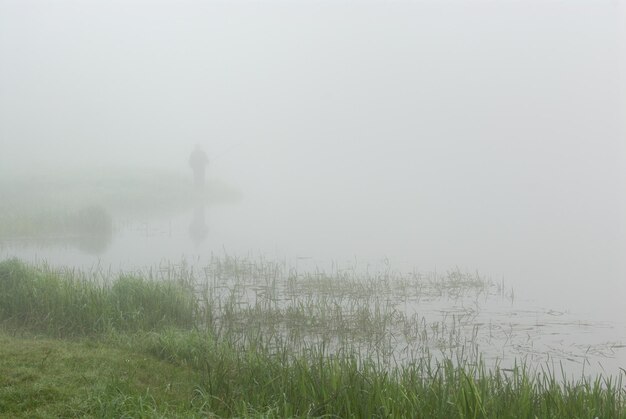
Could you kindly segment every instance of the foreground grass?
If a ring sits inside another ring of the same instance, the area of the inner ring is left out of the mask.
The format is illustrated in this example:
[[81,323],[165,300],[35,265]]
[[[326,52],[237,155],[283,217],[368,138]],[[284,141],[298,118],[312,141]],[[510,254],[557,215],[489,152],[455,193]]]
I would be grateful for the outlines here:
[[[198,374],[189,368],[181,368],[170,363],[156,359],[147,354],[102,343],[29,337],[18,337],[0,334],[0,417],[66,417],[89,416],[103,417],[146,416],[152,417],[167,416],[184,416],[193,409],[195,387],[198,380]],[[199,413],[202,409],[194,409]]]
[[218,329],[210,307],[202,307],[209,299],[197,299],[191,283],[184,279],[156,282],[140,277],[123,276],[112,282],[95,282],[78,275],[27,266],[16,260],[0,262],[0,322],[4,330],[0,335],[0,415],[7,417],[48,417],[73,416],[118,417],[350,417],[529,418],[626,418],[622,377],[570,382],[557,379],[554,374],[527,370],[522,366],[508,370],[489,370],[477,359],[434,360],[425,356],[392,368],[374,359],[360,356],[348,345],[329,353],[323,344],[303,345],[302,351],[281,343],[279,336],[273,341],[258,338],[263,326],[252,323],[243,333],[232,334]]
[[138,276],[122,275],[115,282],[91,280],[69,272],[62,274],[47,268],[35,269],[16,260],[10,260],[0,263],[0,322],[9,327],[57,337],[94,336],[124,332],[156,331],[166,327],[188,327],[194,323],[195,301],[191,290],[174,281],[150,281]]

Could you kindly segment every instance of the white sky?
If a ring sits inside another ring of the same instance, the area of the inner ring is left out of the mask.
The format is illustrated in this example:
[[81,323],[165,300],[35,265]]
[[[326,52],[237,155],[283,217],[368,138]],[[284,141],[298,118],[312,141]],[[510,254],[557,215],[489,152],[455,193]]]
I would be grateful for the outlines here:
[[[335,234],[383,243],[382,248],[437,248],[450,253],[452,259],[499,260],[511,267],[528,255],[531,261],[554,258],[556,264],[571,264],[590,273],[597,269],[623,274],[626,175],[625,122],[625,17],[623,1],[335,1],[54,1],[0,0],[0,174],[93,165],[163,166],[184,170],[192,144],[202,143],[212,158],[211,174],[239,186],[251,202],[275,202],[276,206],[259,206],[258,213],[279,214],[287,236],[295,228],[302,236],[313,234],[295,220],[307,219],[321,237],[332,241]],[[541,242],[539,256],[531,250]]]

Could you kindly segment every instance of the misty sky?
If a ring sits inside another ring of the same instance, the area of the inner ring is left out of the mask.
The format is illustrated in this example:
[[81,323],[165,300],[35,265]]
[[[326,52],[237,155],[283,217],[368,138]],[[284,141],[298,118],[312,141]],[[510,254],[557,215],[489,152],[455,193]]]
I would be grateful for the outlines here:
[[531,170],[524,164],[535,164],[540,171],[557,161],[562,171],[585,171],[584,159],[615,171],[621,141],[616,140],[624,123],[620,108],[619,67],[622,18],[616,1],[536,2],[500,1],[388,2],[300,1],[290,2],[0,1],[0,120],[4,161],[8,155],[52,164],[58,150],[64,159],[140,161],[173,164],[171,151],[180,146],[182,156],[197,141],[209,149],[228,149],[230,144],[241,143],[265,160],[289,155],[297,148],[301,158],[323,156],[353,164],[362,155],[379,157],[384,167],[409,154],[416,164],[510,167],[510,172]]
[[[625,14],[623,1],[313,1],[56,1],[0,0],[0,173],[59,170],[76,166],[153,166],[186,171],[187,157],[195,143],[201,143],[212,158],[210,174],[239,187],[250,202],[266,202],[258,208],[258,222],[279,229],[287,222],[290,234],[310,237],[318,247],[348,235],[371,245],[373,254],[414,246],[417,253],[435,249],[452,260],[476,260],[477,266],[522,264],[542,258],[564,264],[588,254],[585,271],[623,269],[626,176],[625,83]],[[541,243],[538,255],[528,250]]]

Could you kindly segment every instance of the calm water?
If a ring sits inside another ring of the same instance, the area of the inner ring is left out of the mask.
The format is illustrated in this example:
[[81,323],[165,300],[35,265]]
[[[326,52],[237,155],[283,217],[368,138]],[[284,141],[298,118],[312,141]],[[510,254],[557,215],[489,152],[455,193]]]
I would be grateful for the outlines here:
[[423,213],[400,212],[386,219],[375,214],[387,211],[379,201],[358,208],[345,206],[346,202],[320,203],[303,193],[295,199],[280,200],[280,195],[261,190],[257,195],[247,194],[241,203],[194,208],[175,216],[164,218],[119,218],[115,220],[115,230],[109,241],[94,248],[74,242],[51,241],[3,243],[1,256],[91,269],[99,267],[114,271],[142,269],[184,260],[200,267],[208,264],[211,254],[280,260],[301,271],[342,267],[364,272],[391,266],[397,272],[444,272],[455,269],[478,273],[504,286],[502,294],[490,296],[478,305],[473,301],[441,299],[399,307],[408,313],[417,313],[433,322],[449,319],[451,313],[467,312],[467,307],[474,307],[465,331],[470,336],[475,325],[478,331],[477,342],[486,359],[526,359],[534,365],[563,362],[567,370],[575,374],[582,371],[618,374],[626,365],[626,309],[622,302],[625,290],[620,259],[604,253],[608,243],[583,243],[559,248],[557,240],[545,234],[535,240],[534,233],[518,229],[516,240],[509,239],[510,229],[500,235],[483,231],[491,240],[481,237],[481,226],[466,225],[464,231],[456,224],[431,223]]
[[[623,62],[626,52],[621,2],[568,2],[419,2],[212,2],[201,7],[135,3],[118,9],[103,1],[34,8],[14,1],[0,12],[0,56],[12,66],[0,66],[0,177],[10,186],[15,173],[53,175],[72,167],[100,167],[110,177],[118,166],[172,168],[188,174],[188,157],[194,143],[202,143],[210,157],[209,174],[241,189],[243,198],[239,204],[193,208],[172,217],[114,215],[114,234],[96,240],[44,238],[34,242],[0,242],[0,256],[92,269],[131,270],[187,260],[202,267],[213,253],[283,260],[301,270],[345,266],[360,270],[390,266],[399,271],[475,271],[505,285],[506,292],[482,302],[472,322],[480,331],[481,348],[490,358],[528,356],[533,362],[564,361],[573,372],[587,364],[588,369],[617,373],[626,366],[626,257],[626,164]],[[474,302],[440,300],[402,309],[419,311],[433,322]],[[34,195],[43,191],[62,202],[63,186],[34,187]],[[144,185],[128,185],[121,174],[115,187],[131,195]],[[12,201],[0,193],[0,205]]]

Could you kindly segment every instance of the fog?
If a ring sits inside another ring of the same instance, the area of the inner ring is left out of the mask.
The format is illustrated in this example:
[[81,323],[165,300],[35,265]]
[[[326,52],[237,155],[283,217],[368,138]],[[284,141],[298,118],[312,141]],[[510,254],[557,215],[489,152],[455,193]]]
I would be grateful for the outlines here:
[[[599,291],[590,310],[602,309],[601,303],[618,304],[625,290],[626,214],[626,23],[624,1],[281,1],[0,1],[0,175],[4,178],[78,168],[164,168],[190,175],[186,160],[195,143],[202,144],[210,158],[209,175],[241,190],[241,203],[209,211],[210,235],[204,251],[221,248],[329,260],[390,261],[427,270],[455,267],[483,272],[516,285],[533,284],[551,297],[579,302]],[[551,293],[575,285],[578,297]]]

